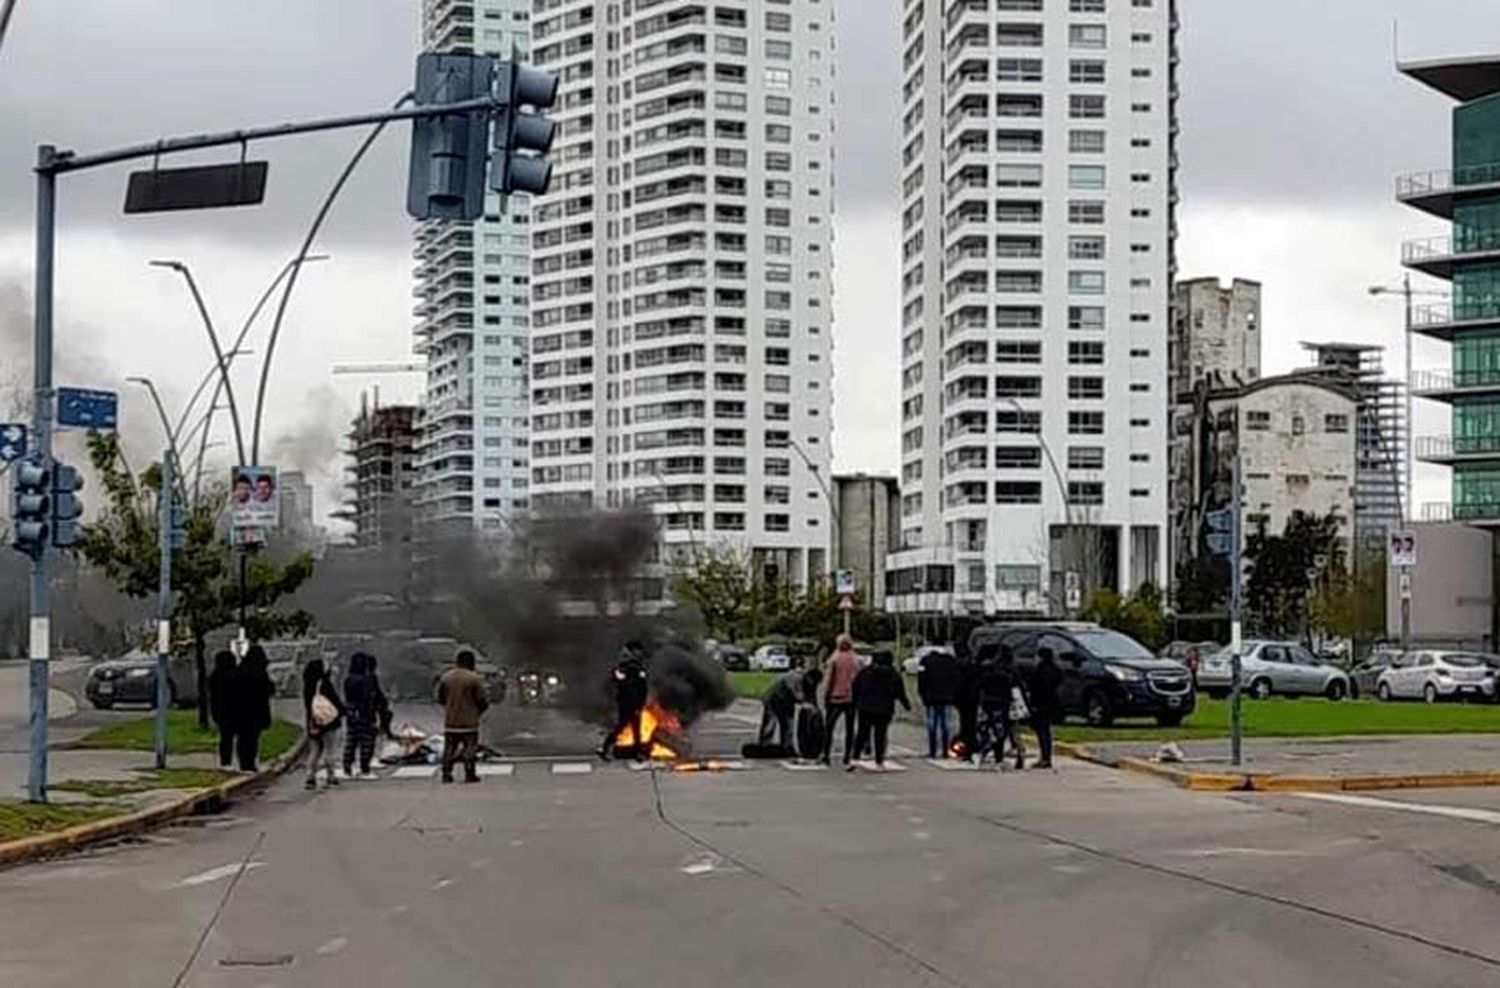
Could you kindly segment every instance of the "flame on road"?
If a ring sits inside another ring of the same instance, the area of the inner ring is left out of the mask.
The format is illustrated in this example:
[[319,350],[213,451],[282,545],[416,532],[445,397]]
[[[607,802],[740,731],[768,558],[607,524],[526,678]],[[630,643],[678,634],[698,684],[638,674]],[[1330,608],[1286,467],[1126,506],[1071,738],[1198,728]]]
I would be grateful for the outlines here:
[[[681,722],[676,716],[663,708],[652,698],[643,709],[640,718],[641,730],[645,743],[649,745],[649,757],[654,760],[669,761],[678,758],[678,752],[663,741],[663,735],[675,735],[681,732]],[[633,736],[634,730],[630,724],[620,730],[615,739],[615,747],[634,750],[642,744]]]

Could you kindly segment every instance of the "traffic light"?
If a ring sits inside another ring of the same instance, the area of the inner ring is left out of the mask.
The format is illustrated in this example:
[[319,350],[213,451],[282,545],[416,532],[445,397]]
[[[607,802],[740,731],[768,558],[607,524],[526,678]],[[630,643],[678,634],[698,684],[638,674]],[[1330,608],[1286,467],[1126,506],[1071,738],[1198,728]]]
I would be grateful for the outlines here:
[[[414,119],[408,186],[408,212],[416,219],[478,220],[484,213],[489,145],[489,111],[477,111]],[[419,106],[456,103],[492,96],[496,58],[481,55],[424,53],[418,56],[414,102]]]
[[47,493],[52,478],[45,463],[34,457],[18,461],[13,468],[12,526],[14,535],[12,546],[37,560],[44,553],[48,544],[50,500]]
[[82,504],[76,493],[84,487],[83,481],[77,469],[60,462],[53,462],[51,481],[52,492],[51,503],[51,542],[57,548],[67,548],[77,545],[80,535],[80,524],[78,520],[83,513]]
[[494,141],[495,152],[491,172],[490,187],[503,194],[518,192],[541,194],[546,192],[550,183],[552,167],[546,156],[554,140],[557,124],[544,113],[555,103],[559,80],[557,76],[513,61],[502,61],[498,64],[495,93],[499,106],[496,113]]

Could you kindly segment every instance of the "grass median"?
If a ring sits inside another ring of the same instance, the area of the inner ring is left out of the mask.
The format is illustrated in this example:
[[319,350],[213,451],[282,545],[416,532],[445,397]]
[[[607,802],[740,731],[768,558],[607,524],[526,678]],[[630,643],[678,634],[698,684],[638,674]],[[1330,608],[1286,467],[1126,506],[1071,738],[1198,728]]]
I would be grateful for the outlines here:
[[[1317,737],[1379,735],[1457,734],[1500,733],[1500,707],[1488,705],[1393,703],[1370,700],[1333,702],[1318,698],[1276,698],[1243,701],[1243,731],[1245,737]],[[1230,702],[1200,696],[1195,711],[1177,728],[1163,728],[1150,721],[1119,723],[1108,729],[1091,728],[1071,722],[1054,730],[1057,739],[1071,742],[1146,741],[1187,740],[1228,737],[1230,730]]]
[[0,843],[37,836],[104,819],[122,812],[119,806],[95,804],[76,805],[70,804],[36,804],[14,801],[0,801]]
[[157,769],[134,769],[135,777],[128,779],[96,779],[66,780],[50,785],[51,790],[75,793],[98,799],[111,799],[158,790],[184,790],[205,789],[218,786],[236,777],[236,773],[215,769],[191,768],[177,768]]
[[[154,713],[123,721],[94,730],[77,741],[75,747],[90,749],[154,751],[155,723]],[[169,754],[215,753],[218,748],[218,732],[213,729],[199,729],[195,711],[170,710],[167,717],[167,746]],[[259,753],[261,761],[273,759],[290,749],[297,742],[298,728],[286,721],[278,720],[260,736]]]
[[770,672],[733,671],[728,674],[737,697],[759,700],[770,685],[782,673]]

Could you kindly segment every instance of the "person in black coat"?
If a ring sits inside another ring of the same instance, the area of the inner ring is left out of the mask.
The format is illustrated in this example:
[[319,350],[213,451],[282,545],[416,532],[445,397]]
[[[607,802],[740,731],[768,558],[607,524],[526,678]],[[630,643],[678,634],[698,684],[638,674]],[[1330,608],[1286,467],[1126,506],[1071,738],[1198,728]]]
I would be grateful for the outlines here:
[[649,695],[649,675],[644,656],[645,650],[639,643],[631,641],[624,646],[621,659],[611,671],[610,686],[616,707],[616,720],[598,753],[602,759],[608,760],[613,756],[617,740],[628,726],[634,746],[634,756],[637,761],[644,761],[649,755],[649,739],[642,737],[642,714]]
[[374,656],[359,651],[351,657],[348,673],[344,681],[344,697],[348,713],[347,730],[343,753],[343,768],[345,776],[351,776],[357,755],[362,777],[370,774],[376,737],[390,708],[375,671],[376,665]]
[[234,654],[228,650],[221,650],[214,655],[213,666],[206,683],[210,715],[219,733],[218,751],[221,768],[231,768],[234,762],[236,732],[234,690],[237,671]]
[[972,655],[966,651],[957,658],[955,665],[955,706],[958,712],[959,728],[958,735],[962,756],[967,759],[973,757],[976,747],[979,700],[978,666]]
[[[1024,768],[1024,751],[1011,716],[1011,708],[1019,681],[1016,675],[1013,653],[1008,646],[1002,644],[988,655],[988,660],[981,664],[979,672],[980,705],[992,726],[992,752],[997,765],[1003,763],[1007,740],[1016,750],[1016,769]],[[985,751],[979,753],[982,762]]]
[[956,701],[958,688],[957,659],[948,651],[932,650],[921,658],[917,680],[918,694],[925,708],[929,759],[947,758],[950,740],[949,709]]
[[264,648],[257,644],[249,647],[236,672],[234,679],[232,719],[236,729],[236,746],[240,770],[255,772],[257,766],[259,737],[272,723],[270,702],[277,690],[268,673],[268,661]]
[[[878,767],[883,770],[887,748],[888,731],[897,703],[910,712],[911,705],[907,695],[904,678],[894,667],[892,654],[885,652],[878,652],[871,663],[854,678],[854,704],[859,720],[856,742],[857,757],[862,757],[873,737],[875,760]],[[851,763],[847,771],[854,771]]]
[[1062,674],[1052,649],[1047,647],[1038,648],[1038,661],[1026,678],[1026,692],[1030,714],[1030,723],[1039,740],[1040,756],[1035,768],[1050,768],[1052,764],[1052,725],[1059,708],[1058,689],[1062,679]]
[[822,681],[822,671],[814,669],[804,671],[792,670],[777,677],[762,695],[763,714],[759,732],[760,745],[770,745],[775,739],[783,750],[795,752],[794,733],[798,707],[817,705],[817,689]]

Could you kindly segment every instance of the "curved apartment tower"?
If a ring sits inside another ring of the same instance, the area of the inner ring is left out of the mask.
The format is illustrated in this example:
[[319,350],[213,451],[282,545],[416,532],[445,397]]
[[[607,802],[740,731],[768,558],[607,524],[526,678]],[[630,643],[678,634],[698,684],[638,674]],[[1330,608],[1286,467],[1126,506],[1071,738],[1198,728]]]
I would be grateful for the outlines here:
[[1410,309],[1410,330],[1451,344],[1451,371],[1419,375],[1412,385],[1415,393],[1452,405],[1451,435],[1422,437],[1415,443],[1418,458],[1452,467],[1452,518],[1492,527],[1500,524],[1500,56],[1410,62],[1399,65],[1401,72],[1459,102],[1453,113],[1451,169],[1403,176],[1396,181],[1398,201],[1453,223],[1451,235],[1403,244],[1403,263],[1409,268],[1452,282],[1452,304],[1424,305]]
[[535,202],[532,217],[531,498],[535,509],[650,504],[662,519],[665,542],[680,559],[707,545],[752,552],[761,571],[798,584],[826,573],[831,535],[825,486],[830,470],[834,0],[536,0],[533,13],[533,62],[560,77],[552,190]]
[[1175,268],[1176,0],[905,0],[902,144],[902,549],[889,557],[888,607],[907,612],[1058,614],[1075,610],[1097,586],[1127,591],[1166,579],[1169,297]]

